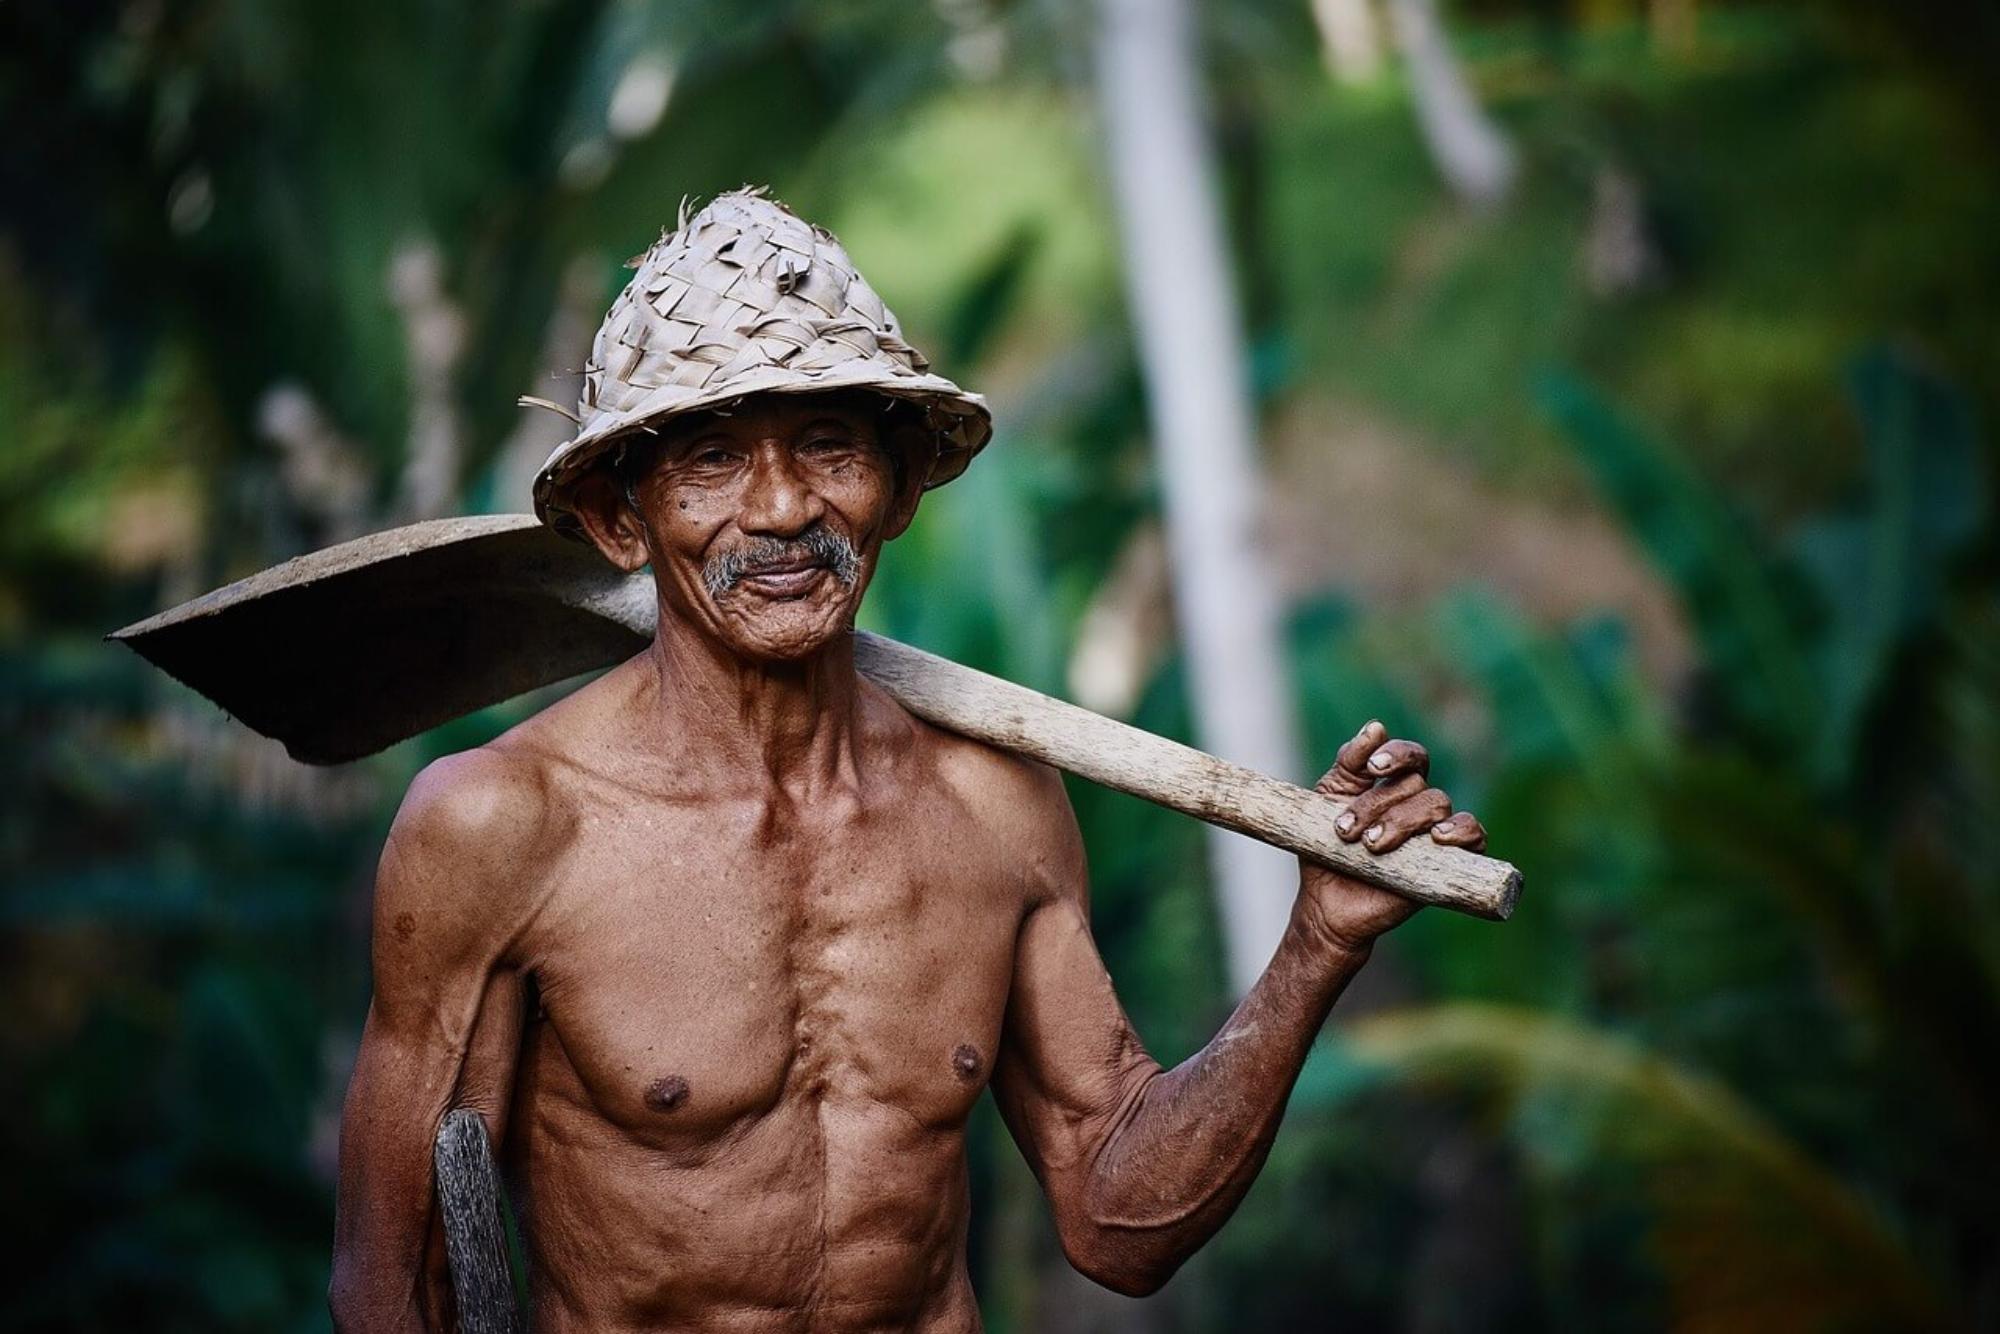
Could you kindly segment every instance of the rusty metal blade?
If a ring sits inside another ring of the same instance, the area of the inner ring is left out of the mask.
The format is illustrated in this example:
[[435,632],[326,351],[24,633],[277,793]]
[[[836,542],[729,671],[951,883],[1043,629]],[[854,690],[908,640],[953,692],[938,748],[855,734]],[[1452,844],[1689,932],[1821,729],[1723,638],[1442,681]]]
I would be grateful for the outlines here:
[[557,536],[526,514],[441,519],[389,530],[294,559],[110,634],[307,764],[335,764],[372,754],[414,734],[538,687],[614,664],[638,651],[652,636],[656,610],[650,578],[619,572],[588,547]]

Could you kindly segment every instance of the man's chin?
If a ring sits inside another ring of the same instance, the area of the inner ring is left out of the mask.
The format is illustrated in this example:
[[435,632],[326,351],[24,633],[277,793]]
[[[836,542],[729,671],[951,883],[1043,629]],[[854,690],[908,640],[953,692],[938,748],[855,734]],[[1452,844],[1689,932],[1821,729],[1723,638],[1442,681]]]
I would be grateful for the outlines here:
[[851,626],[855,608],[851,597],[774,600],[759,596],[751,590],[738,589],[719,608],[718,624],[725,644],[742,659],[763,662],[794,662],[812,657],[845,636]]

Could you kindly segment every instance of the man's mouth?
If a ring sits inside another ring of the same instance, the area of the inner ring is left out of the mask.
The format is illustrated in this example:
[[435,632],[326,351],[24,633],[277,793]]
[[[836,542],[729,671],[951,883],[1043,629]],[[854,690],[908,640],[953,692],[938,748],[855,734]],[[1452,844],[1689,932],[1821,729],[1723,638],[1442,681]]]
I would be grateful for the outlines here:
[[744,573],[737,586],[747,586],[765,595],[780,598],[790,598],[802,596],[811,591],[829,571],[828,565],[819,559],[802,559],[777,562],[757,567]]
[[782,599],[802,597],[818,588],[825,574],[851,588],[860,576],[860,559],[851,542],[842,535],[824,527],[816,527],[793,539],[760,538],[746,546],[718,553],[705,562],[701,576],[711,596],[720,599],[744,584],[763,596]]

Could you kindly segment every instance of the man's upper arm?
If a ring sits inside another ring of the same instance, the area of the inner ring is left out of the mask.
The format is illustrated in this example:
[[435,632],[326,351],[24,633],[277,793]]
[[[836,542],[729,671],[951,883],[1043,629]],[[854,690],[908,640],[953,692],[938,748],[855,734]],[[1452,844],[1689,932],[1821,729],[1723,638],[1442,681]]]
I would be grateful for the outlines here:
[[533,780],[517,763],[487,752],[471,752],[434,763],[414,780],[390,832],[376,877],[372,933],[375,1019],[386,1029],[453,1045],[467,1037],[484,981],[509,949],[523,922],[527,873],[534,863],[532,843],[543,822],[542,802]]
[[1159,1066],[1145,1053],[1120,1004],[1089,929],[1087,868],[1081,834],[1058,775],[1037,765],[1032,798],[1019,807],[1035,824],[1019,831],[1024,844],[1035,851],[1029,868],[1031,900],[1017,941],[1014,974],[994,1087],[997,1103],[1013,1135],[1047,1190],[1060,1222],[1065,1210],[1083,1205],[1083,1188],[1096,1152]]
[[[374,994],[343,1113],[333,1303],[341,1328],[416,1328],[418,1310],[432,1304],[423,1291],[431,1196],[430,1145],[464,1078],[476,1033],[485,1039],[509,997],[518,1006],[519,990],[504,972],[506,956],[525,918],[524,867],[532,864],[542,819],[540,794],[518,765],[490,752],[475,752],[435,763],[414,781],[391,831],[376,878],[373,925]],[[480,1060],[506,1059],[510,1069],[478,1071],[482,1085],[510,1084],[512,1051],[482,1039]]]

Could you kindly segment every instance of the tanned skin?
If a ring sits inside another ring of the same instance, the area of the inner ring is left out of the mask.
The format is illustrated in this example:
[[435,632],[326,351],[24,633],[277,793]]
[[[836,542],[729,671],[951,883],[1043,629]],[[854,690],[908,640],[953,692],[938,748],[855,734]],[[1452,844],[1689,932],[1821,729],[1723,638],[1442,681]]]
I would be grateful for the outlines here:
[[[1261,1167],[1309,1045],[1376,938],[1412,912],[1408,902],[1308,863],[1286,936],[1262,977],[1210,1045],[1171,1071],[1150,1059],[1122,1010],[1090,934],[1084,846],[1055,772],[922,724],[854,671],[849,629],[882,545],[905,528],[917,506],[925,451],[860,401],[774,395],[680,425],[623,478],[606,469],[586,483],[580,509],[592,540],[619,567],[655,570],[660,630],[650,649],[481,749],[435,762],[415,780],[395,822],[378,873],[374,911],[374,996],[343,1117],[332,1313],[348,1334],[450,1328],[452,1316],[434,1200],[430,1146],[447,1110],[476,1108],[501,1151],[525,1225],[537,1331],[978,1331],[981,1321],[967,1274],[965,1122],[987,1086],[1046,1192],[1065,1252],[1081,1272],[1125,1294],[1154,1291],[1227,1219]],[[1424,749],[1370,723],[1343,750],[1321,787],[1354,799],[1347,837],[1382,852],[1417,834],[1476,849],[1484,831],[1427,783]],[[771,561],[718,596],[701,577],[711,558],[820,527],[849,540],[862,560],[851,585],[818,557]]]

